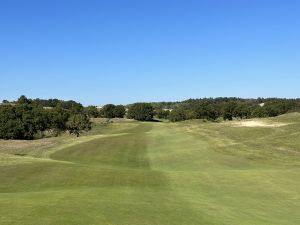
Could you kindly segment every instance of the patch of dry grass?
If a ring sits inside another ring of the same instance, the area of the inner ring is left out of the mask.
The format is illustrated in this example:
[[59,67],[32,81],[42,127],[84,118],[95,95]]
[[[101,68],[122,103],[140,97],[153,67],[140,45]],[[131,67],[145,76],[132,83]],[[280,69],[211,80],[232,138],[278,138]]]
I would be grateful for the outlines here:
[[258,120],[245,120],[243,121],[237,121],[230,123],[235,127],[280,127],[285,126],[290,124],[287,123],[282,123],[276,122],[268,123],[264,121]]
[[53,137],[51,138],[47,138],[35,140],[0,140],[0,152],[2,153],[15,154],[26,151],[30,150],[39,149],[49,148],[53,146],[54,146],[57,141],[58,138],[57,137]]
[[135,120],[124,118],[110,118],[112,119],[108,118],[91,118],[91,122],[99,124],[108,123],[121,123],[132,122]]

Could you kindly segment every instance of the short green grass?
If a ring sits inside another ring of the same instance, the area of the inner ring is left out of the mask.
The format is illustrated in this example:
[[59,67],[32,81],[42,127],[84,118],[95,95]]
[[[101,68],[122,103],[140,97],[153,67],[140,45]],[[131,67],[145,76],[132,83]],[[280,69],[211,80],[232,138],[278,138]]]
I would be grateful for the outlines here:
[[0,224],[7,225],[217,225],[300,225],[300,114],[295,113],[263,120],[270,124],[278,122],[289,124],[282,127],[235,127],[230,123],[213,123],[198,121],[190,121],[178,123],[147,123],[129,122],[95,125],[90,133],[79,138],[64,135],[60,137],[33,141],[0,141]]

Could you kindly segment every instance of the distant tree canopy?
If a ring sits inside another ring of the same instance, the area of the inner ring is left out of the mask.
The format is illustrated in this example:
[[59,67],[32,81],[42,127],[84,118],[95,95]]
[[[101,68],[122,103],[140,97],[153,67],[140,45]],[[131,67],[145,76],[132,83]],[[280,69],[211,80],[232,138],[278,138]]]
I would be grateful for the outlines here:
[[64,109],[73,111],[74,112],[78,112],[82,111],[83,107],[82,104],[76,102],[72,100],[66,101],[55,99],[50,99],[46,100],[42,99],[32,99],[34,100],[29,100],[33,105],[41,107],[48,107],[55,108],[55,107]]
[[84,108],[84,112],[91,118],[96,118],[100,116],[100,112],[99,111],[96,107],[97,106],[89,106]]
[[[275,98],[265,99],[261,98],[257,99],[224,98],[223,98],[207,98],[203,99],[190,99],[182,102],[166,103],[165,102],[159,103],[151,103],[156,108],[156,114],[158,118],[167,118],[171,121],[180,121],[192,119],[204,119],[214,121],[219,118],[223,118],[225,120],[241,119],[259,117],[272,117],[280,115],[288,112],[295,111],[300,111],[300,99],[279,99]],[[169,115],[164,115],[162,108],[166,109],[170,109]]]
[[[56,105],[50,109],[45,109],[43,105],[38,102],[42,102],[53,101],[51,100],[35,100],[29,99],[22,95],[16,102],[0,105],[0,138],[7,139],[32,139],[39,134],[42,136],[44,131],[50,131],[54,134],[57,134],[63,131],[68,131],[77,135],[83,130],[87,130],[90,129],[90,123],[85,113],[84,113],[82,105],[73,101],[69,101],[67,102],[58,100]],[[77,119],[71,120],[74,116],[75,114]],[[77,122],[77,128],[73,125]],[[75,122],[71,125],[70,120]],[[51,105],[46,107],[52,107]]]
[[142,121],[149,121],[153,120],[154,113],[154,109],[152,105],[149,103],[136,103],[131,105],[130,105],[128,110],[127,115],[128,118],[137,120]]
[[21,95],[17,101],[18,104],[29,104],[33,101],[27,98],[25,97],[27,96],[22,95],[22,97]]
[[[100,111],[94,106],[83,107],[81,104],[71,100],[66,101],[55,99],[44,100],[40,99],[29,99],[22,95],[17,101],[11,102],[4,100],[0,105],[0,138],[7,139],[32,139],[36,137],[42,137],[46,132],[57,135],[61,132],[67,131],[78,136],[82,132],[90,129],[91,125],[89,119],[90,117],[123,118],[126,113],[125,106],[109,104],[104,106]],[[157,118],[164,119],[168,119],[173,122],[194,119],[202,119],[214,121],[221,119],[227,120],[240,119],[259,117],[272,117],[295,111],[300,112],[300,99],[288,99],[270,98],[266,99],[262,98],[254,99],[228,98],[205,98],[203,99],[191,99],[181,102],[142,103],[136,103],[128,106],[127,117],[141,121],[152,121],[155,114]]]
[[102,116],[105,118],[112,118],[116,117],[114,115],[115,105],[111,104],[107,104],[106,106],[105,104],[101,110]]
[[179,107],[170,112],[169,117],[170,121],[174,122],[187,120],[188,118],[189,111],[185,110],[183,107]]
[[124,106],[122,105],[119,105],[115,106],[113,113],[114,115],[114,117],[119,118],[124,118],[125,114],[126,114],[126,110]]
[[170,114],[170,110],[166,109],[155,109],[155,116],[159,119],[168,119]]
[[101,117],[108,118],[123,118],[125,116],[126,112],[125,107],[122,105],[116,105],[118,106],[111,104],[106,104],[108,105],[104,105],[100,113]]

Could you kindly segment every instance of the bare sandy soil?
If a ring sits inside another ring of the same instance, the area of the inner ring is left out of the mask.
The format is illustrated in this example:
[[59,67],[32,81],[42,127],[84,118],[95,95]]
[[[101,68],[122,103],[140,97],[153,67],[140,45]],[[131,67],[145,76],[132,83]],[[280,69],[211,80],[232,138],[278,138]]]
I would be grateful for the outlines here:
[[268,122],[268,123],[263,121],[251,120],[247,120],[243,121],[234,122],[231,124],[235,127],[280,127],[288,125],[288,123],[284,123],[274,122],[272,123]]

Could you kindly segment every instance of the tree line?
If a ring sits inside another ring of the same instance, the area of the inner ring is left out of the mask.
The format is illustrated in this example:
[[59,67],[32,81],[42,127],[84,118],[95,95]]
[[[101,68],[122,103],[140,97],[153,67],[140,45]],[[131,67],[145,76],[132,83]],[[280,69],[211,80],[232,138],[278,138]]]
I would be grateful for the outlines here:
[[205,98],[203,99],[191,99],[180,102],[167,102],[145,103],[137,103],[124,106],[115,106],[111,104],[105,105],[99,112],[95,107],[90,109],[89,115],[97,115],[98,117],[113,118],[117,117],[121,118],[125,117],[142,121],[152,121],[154,117],[161,119],[166,119],[174,122],[195,119],[203,119],[211,121],[223,120],[244,119],[263,117],[273,117],[294,111],[300,111],[300,99],[261,98],[255,99],[229,98]]
[[195,119],[204,119],[214,121],[221,119],[226,120],[255,118],[260,117],[273,117],[294,111],[300,111],[300,99],[283,99],[271,98],[265,99],[261,98],[255,99],[227,98],[206,98],[204,99],[191,99],[181,102],[177,102],[172,104],[168,103],[167,106],[171,108],[164,108],[163,103],[152,103],[156,110],[156,114],[158,118],[164,118],[174,122]]
[[133,119],[141,121],[152,121],[155,113],[154,108],[151,103],[134,103],[136,104],[128,105],[128,106],[108,104],[99,109],[98,110],[96,106],[89,106],[85,108],[86,113],[91,117],[98,118],[96,117],[105,118],[124,118],[125,116],[129,119]]
[[99,109],[98,110],[96,106],[89,106],[85,108],[85,112],[90,116],[88,117],[99,118],[110,118],[108,119],[115,118],[124,118],[125,114],[126,114],[126,110],[125,106],[121,105],[108,104]]
[[29,99],[22,95],[17,101],[13,102],[4,101],[0,106],[0,138],[5,139],[33,139],[36,137],[43,137],[46,133],[50,133],[55,136],[62,132],[68,131],[68,132],[77,136],[83,131],[87,131],[91,129],[91,124],[87,115],[84,111],[84,107],[79,103],[73,101],[51,100],[41,100],[37,99],[35,100]]
[[91,130],[91,125],[90,118],[102,117],[105,118],[126,118],[142,121],[152,121],[156,118],[161,119],[166,119],[173,122],[195,119],[203,119],[213,121],[222,120],[245,119],[259,117],[272,117],[295,111],[300,111],[300,99],[287,99],[271,98],[265,99],[261,98],[255,99],[227,98],[215,98],[191,99],[180,102],[141,103],[135,103],[128,106],[108,104],[100,108],[93,106],[83,107],[81,104],[74,101],[64,101],[56,99],[43,100],[41,99],[29,99],[22,95],[17,101],[10,102],[5,100],[0,106],[0,138],[5,139],[32,139],[36,137],[42,137],[46,134],[57,135],[63,132],[68,132],[77,136],[84,131]]

